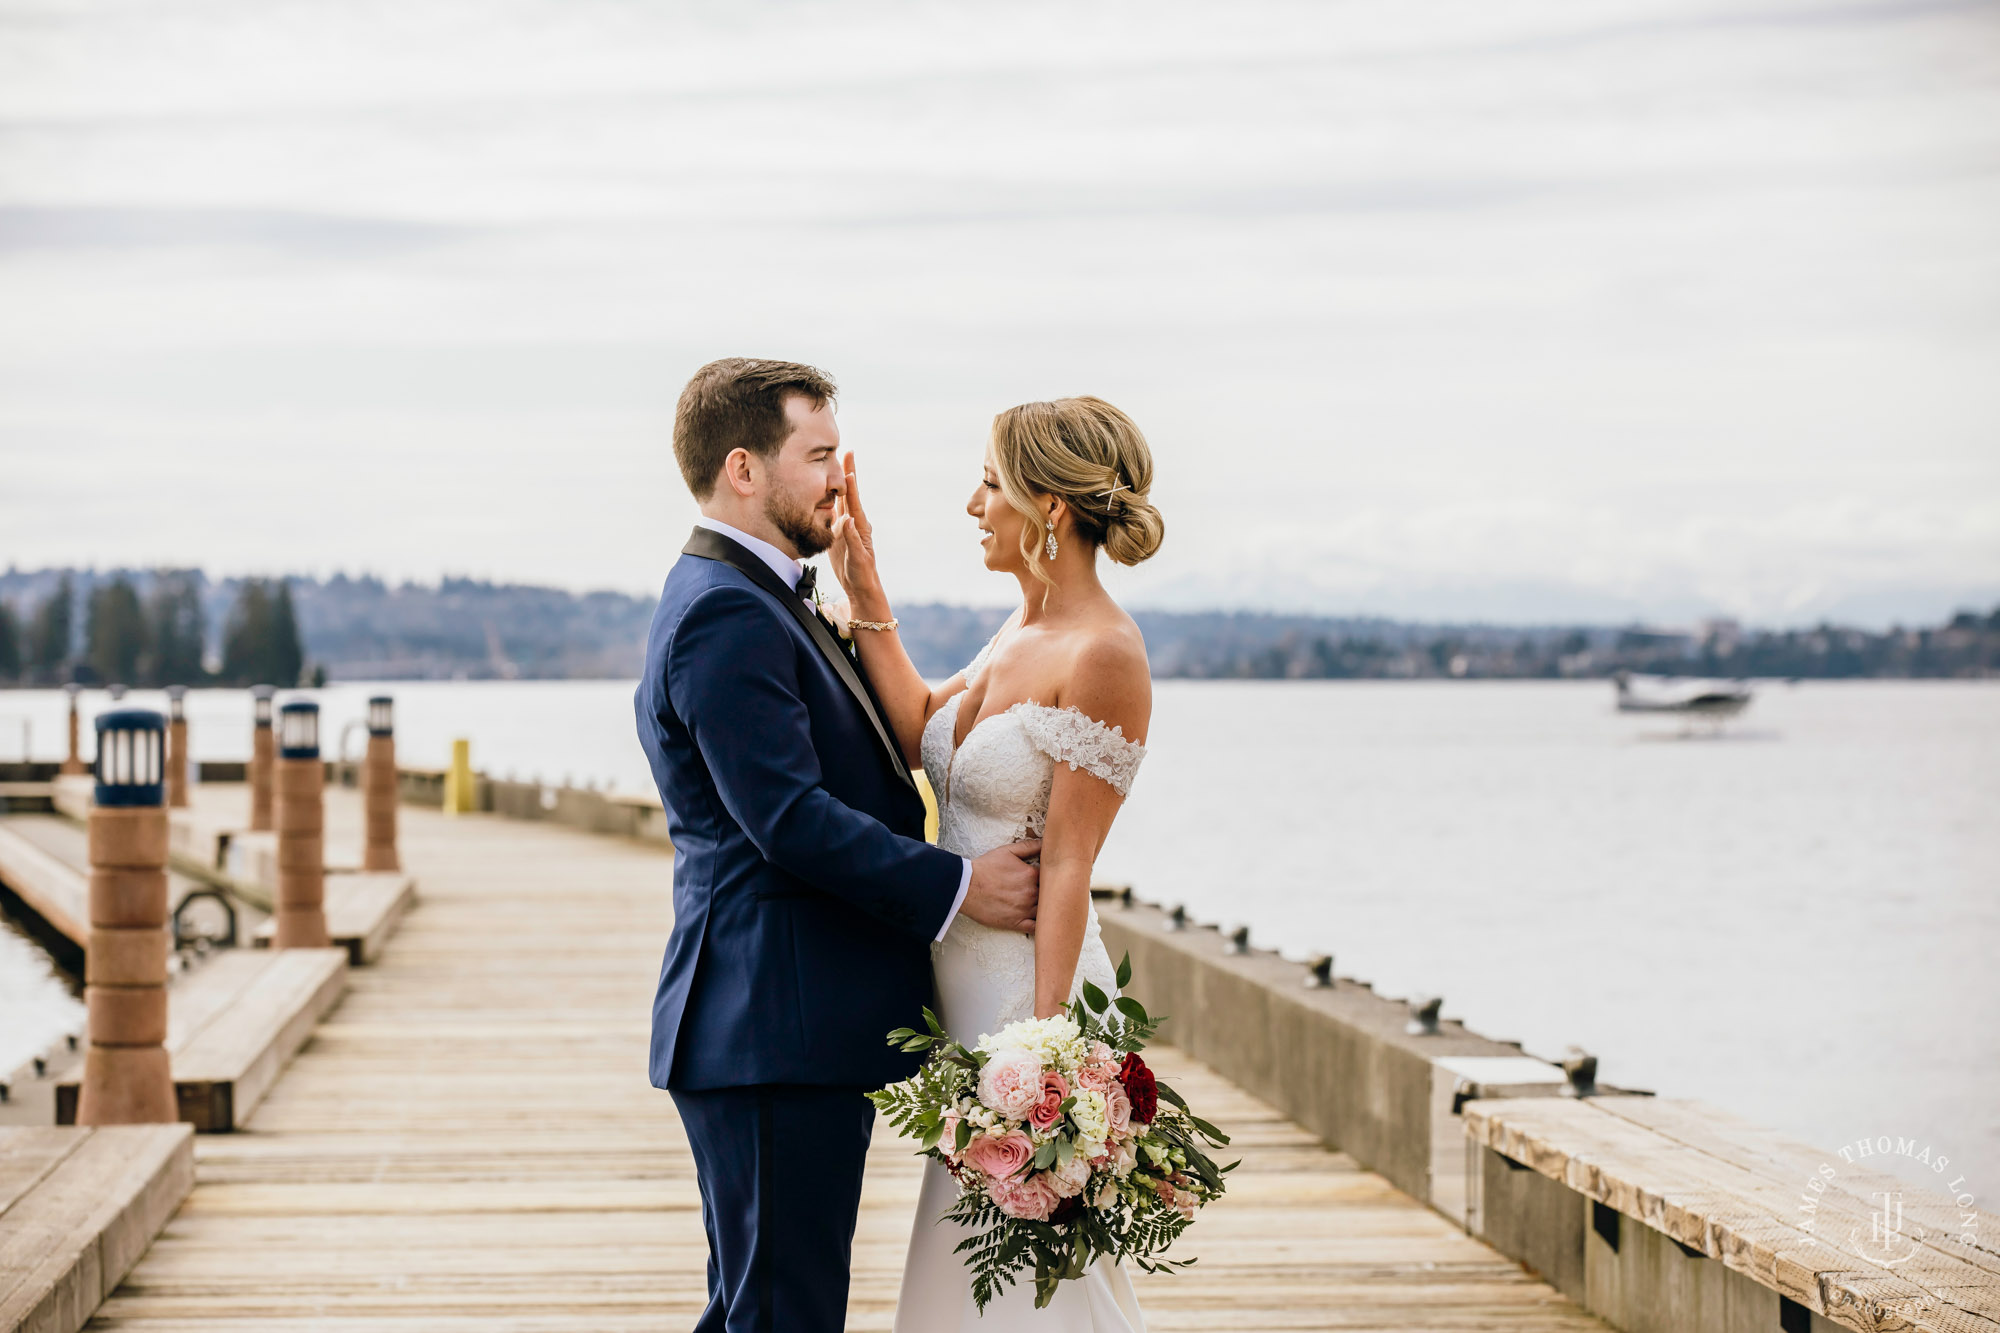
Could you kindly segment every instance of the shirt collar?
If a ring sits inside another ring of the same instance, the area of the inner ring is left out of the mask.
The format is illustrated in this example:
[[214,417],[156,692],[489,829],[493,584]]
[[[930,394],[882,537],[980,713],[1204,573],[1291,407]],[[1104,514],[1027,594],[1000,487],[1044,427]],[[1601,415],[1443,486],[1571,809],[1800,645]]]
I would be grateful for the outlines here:
[[795,591],[804,571],[804,565],[770,543],[740,530],[724,522],[701,514],[695,519],[696,525],[721,534],[739,543],[765,563],[780,580]]

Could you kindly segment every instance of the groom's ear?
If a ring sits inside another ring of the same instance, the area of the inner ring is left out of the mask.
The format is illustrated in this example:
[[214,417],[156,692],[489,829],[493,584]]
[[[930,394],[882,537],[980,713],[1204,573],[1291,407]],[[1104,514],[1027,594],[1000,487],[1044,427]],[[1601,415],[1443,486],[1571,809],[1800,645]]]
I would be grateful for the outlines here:
[[717,485],[729,488],[735,495],[747,499],[755,495],[759,481],[757,456],[747,449],[737,448],[726,455],[717,478]]

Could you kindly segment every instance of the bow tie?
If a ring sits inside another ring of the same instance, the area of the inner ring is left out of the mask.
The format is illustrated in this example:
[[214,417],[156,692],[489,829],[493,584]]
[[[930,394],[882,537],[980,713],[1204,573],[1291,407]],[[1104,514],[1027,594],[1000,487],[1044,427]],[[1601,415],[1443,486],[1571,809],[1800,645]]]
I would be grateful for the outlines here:
[[816,606],[816,568],[808,565],[803,567],[803,572],[795,588],[795,594],[808,603]]

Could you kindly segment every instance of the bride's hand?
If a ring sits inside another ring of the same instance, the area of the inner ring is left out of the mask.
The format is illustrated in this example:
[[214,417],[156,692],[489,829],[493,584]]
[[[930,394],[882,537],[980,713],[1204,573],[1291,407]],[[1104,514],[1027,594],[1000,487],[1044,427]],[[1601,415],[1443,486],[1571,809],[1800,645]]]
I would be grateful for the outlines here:
[[829,564],[857,614],[865,618],[883,598],[876,562],[872,528],[861,501],[855,455],[850,451],[844,458],[845,490],[836,500]]

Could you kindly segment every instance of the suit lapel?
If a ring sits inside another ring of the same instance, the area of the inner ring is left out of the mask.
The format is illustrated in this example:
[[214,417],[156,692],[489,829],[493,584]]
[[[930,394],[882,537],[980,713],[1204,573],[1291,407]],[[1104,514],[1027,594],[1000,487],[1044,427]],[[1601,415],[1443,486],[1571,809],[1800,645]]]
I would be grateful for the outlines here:
[[915,791],[915,782],[870,687],[825,620],[807,606],[764,562],[730,538],[706,528],[696,527],[682,554],[721,562],[738,570],[778,599],[803,628],[866,715],[891,761],[891,768],[905,784]]

